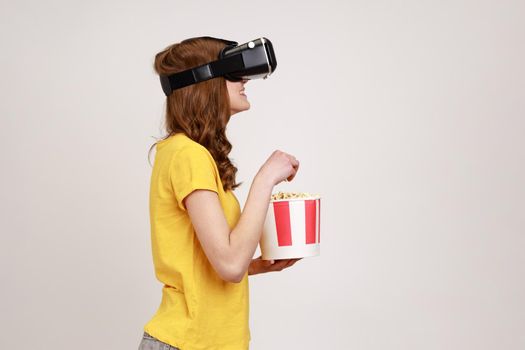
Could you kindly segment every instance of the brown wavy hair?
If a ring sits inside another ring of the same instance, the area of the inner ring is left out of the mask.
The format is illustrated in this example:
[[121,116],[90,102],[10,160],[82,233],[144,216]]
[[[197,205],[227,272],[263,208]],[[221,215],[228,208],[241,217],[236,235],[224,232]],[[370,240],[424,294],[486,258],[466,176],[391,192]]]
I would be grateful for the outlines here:
[[[229,97],[225,78],[219,77],[175,90],[167,97],[165,119],[166,135],[161,140],[165,139],[176,133],[183,133],[206,148],[214,159],[219,171],[224,191],[233,190],[243,183],[235,183],[235,176],[238,169],[233,165],[228,156],[232,147],[226,136],[226,126],[231,116]],[[189,69],[216,60],[220,51],[226,44],[222,41],[207,37],[200,37],[187,39],[169,46],[155,56],[154,68],[157,74],[168,75]],[[160,139],[149,149],[148,158],[152,149]],[[163,94],[159,83],[159,93]]]

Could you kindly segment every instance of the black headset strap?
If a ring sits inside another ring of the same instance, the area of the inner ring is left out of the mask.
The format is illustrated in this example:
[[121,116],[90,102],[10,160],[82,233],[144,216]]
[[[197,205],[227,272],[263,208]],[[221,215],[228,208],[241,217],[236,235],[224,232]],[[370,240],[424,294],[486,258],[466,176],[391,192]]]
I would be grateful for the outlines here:
[[182,88],[196,83],[204,81],[230,73],[244,69],[244,62],[241,55],[233,55],[233,56],[214,61],[207,64],[174,74],[167,77],[170,83],[171,90]]

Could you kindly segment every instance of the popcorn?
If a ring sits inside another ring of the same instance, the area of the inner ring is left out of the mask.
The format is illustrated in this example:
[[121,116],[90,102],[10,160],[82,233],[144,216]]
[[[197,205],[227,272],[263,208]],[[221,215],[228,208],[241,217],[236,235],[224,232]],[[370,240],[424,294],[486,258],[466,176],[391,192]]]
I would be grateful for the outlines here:
[[271,195],[271,200],[293,199],[298,198],[305,198],[320,197],[320,195],[318,194],[313,194],[306,192],[283,192],[279,191],[278,193],[275,193]]

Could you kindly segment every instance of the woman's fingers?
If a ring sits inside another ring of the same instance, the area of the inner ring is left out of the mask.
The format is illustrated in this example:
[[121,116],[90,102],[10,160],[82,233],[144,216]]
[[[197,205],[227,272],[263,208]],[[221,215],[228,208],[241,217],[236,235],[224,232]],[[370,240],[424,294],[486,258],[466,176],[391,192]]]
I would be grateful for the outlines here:
[[279,271],[286,268],[290,267],[296,263],[298,261],[302,259],[303,258],[296,258],[294,259],[283,259],[275,260],[275,264],[272,265],[272,268],[275,268],[276,271]]
[[289,259],[286,265],[285,264],[285,268],[288,268],[292,266],[296,261],[293,259]]
[[286,179],[288,180],[286,181],[292,181],[294,177],[295,177],[297,173],[299,168],[299,164],[296,165],[298,166],[292,166],[294,170],[294,173]]
[[299,167],[300,163],[295,157],[290,155],[289,158],[291,164],[293,168],[297,170]]
[[285,268],[287,263],[287,261],[286,259],[282,259],[280,260],[275,260],[275,262],[272,266],[272,270],[277,271],[279,271]]
[[295,259],[290,259],[290,263],[285,267],[290,267],[294,265],[297,262],[303,258],[297,258]]

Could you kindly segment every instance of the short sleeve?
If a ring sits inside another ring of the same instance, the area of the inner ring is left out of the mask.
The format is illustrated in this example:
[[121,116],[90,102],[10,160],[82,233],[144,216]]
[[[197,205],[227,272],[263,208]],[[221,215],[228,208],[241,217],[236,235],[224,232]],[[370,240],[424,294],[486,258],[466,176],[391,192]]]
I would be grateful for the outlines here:
[[210,190],[218,193],[217,180],[214,160],[209,153],[204,149],[198,147],[190,146],[183,148],[177,152],[171,162],[170,175],[170,179],[178,206],[181,210],[186,211],[183,201],[185,197],[195,190],[200,189]]

